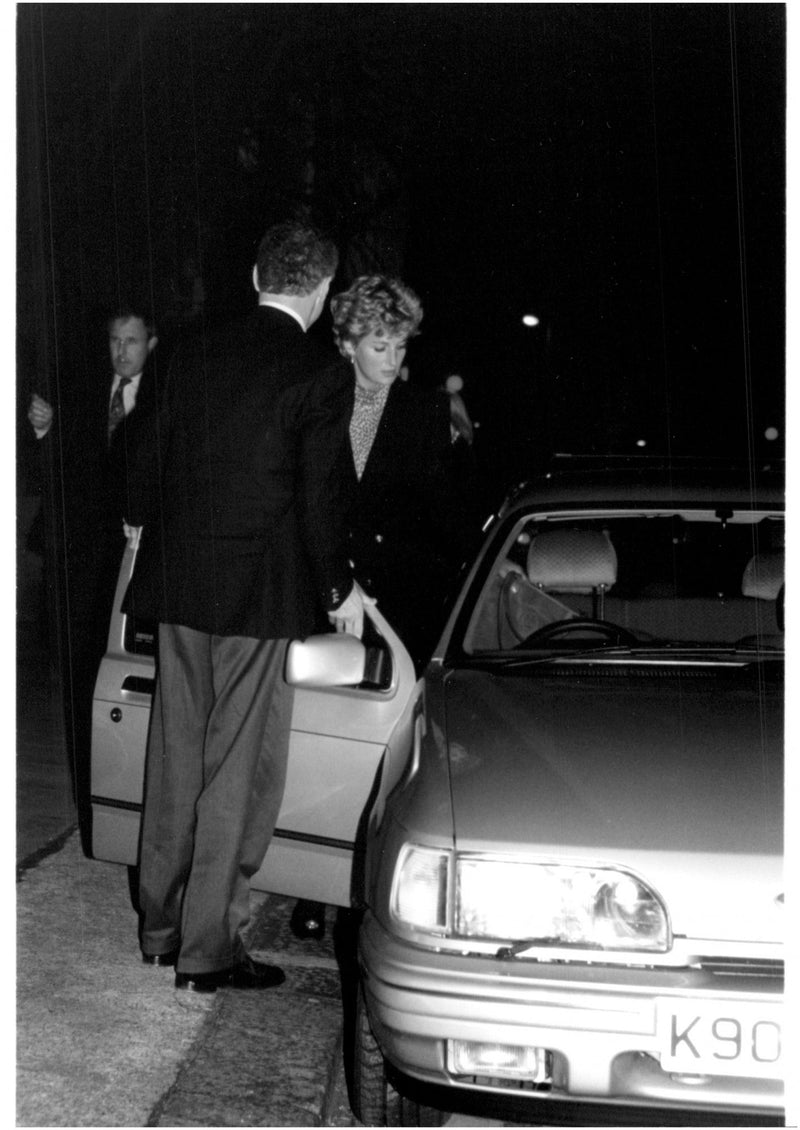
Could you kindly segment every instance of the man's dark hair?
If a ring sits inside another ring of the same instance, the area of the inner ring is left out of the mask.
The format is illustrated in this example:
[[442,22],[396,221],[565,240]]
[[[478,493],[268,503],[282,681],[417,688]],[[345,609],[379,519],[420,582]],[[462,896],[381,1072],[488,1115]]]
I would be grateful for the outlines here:
[[120,302],[115,306],[109,309],[107,317],[107,326],[109,330],[114,322],[121,320],[126,321],[133,318],[141,320],[144,324],[149,339],[157,334],[155,321],[147,306],[127,299]]
[[262,238],[257,255],[257,278],[259,291],[263,293],[293,295],[306,295],[311,293],[323,279],[334,276],[338,263],[338,252],[333,242],[314,228],[305,223],[293,221],[287,221],[270,227]]

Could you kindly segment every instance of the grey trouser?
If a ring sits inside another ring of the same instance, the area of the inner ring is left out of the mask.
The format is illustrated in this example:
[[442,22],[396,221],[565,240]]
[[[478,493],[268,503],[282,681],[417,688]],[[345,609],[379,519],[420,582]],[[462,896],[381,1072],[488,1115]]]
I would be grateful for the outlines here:
[[148,739],[140,863],[140,905],[143,917],[141,946],[145,954],[160,954],[180,946],[177,970],[187,973],[209,972],[230,966],[245,956],[241,933],[249,918],[249,881],[262,862],[274,830],[284,790],[294,690],[283,679],[287,641],[217,636],[163,623],[159,627],[159,667]]

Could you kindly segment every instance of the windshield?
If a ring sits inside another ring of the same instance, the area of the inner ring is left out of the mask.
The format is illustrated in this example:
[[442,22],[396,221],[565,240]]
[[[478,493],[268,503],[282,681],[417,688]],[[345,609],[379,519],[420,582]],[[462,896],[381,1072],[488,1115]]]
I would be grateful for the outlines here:
[[783,648],[784,526],[780,515],[750,512],[681,511],[670,512],[572,516],[532,515],[518,520],[500,543],[467,621],[463,644],[466,654],[481,655],[492,652],[557,650],[567,652],[595,647],[689,645]]

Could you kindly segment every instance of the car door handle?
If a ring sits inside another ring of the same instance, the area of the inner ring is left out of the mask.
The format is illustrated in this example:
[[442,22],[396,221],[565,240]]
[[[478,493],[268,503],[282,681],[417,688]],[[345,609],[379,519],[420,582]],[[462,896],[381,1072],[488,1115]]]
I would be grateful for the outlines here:
[[155,684],[155,679],[138,676],[127,676],[123,681],[121,688],[124,691],[128,691],[135,692],[152,696]]

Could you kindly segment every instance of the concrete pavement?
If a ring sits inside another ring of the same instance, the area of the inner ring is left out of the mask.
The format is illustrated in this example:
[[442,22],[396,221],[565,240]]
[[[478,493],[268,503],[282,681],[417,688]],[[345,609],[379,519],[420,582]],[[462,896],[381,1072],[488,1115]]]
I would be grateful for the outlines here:
[[[288,977],[280,988],[254,993],[221,992],[208,996],[174,990],[172,970],[142,964],[126,868],[86,858],[81,847],[65,747],[59,685],[46,628],[24,601],[18,626],[17,676],[16,1125],[29,1127],[186,1126],[358,1126],[347,1100],[343,1058],[344,1007],[353,951],[349,915],[328,910],[328,932],[324,941],[297,941],[287,929],[292,901],[256,893],[252,898],[248,946],[255,957],[281,965]],[[0,1088],[4,1126],[14,1123],[14,1085]],[[502,1122],[458,1116],[449,1125],[498,1127]]]
[[33,617],[19,624],[17,667],[17,1049],[16,1122],[20,1126],[354,1125],[344,1091],[341,1050],[342,1013],[340,979],[332,942],[304,943],[288,934],[288,900],[281,905],[264,895],[253,895],[250,946],[255,955],[281,964],[288,974],[285,986],[257,994],[222,992],[209,996],[174,991],[172,970],[143,965],[139,953],[136,915],[130,900],[126,868],[86,858],[80,845],[64,741],[59,682],[52,670],[46,632]]
[[255,955],[280,962],[288,975],[285,986],[260,993],[220,992],[210,996],[174,991],[172,970],[145,966],[139,958],[136,915],[129,901],[125,868],[84,858],[75,832],[60,850],[23,874],[18,890],[18,1041],[17,1124],[23,1126],[292,1126],[355,1125],[348,1108],[337,1111],[342,1019],[338,968],[332,955],[304,956],[299,942],[284,947],[280,932],[290,904],[269,907],[269,896],[254,896],[250,945]]

